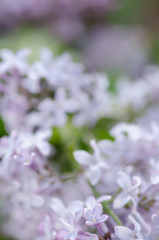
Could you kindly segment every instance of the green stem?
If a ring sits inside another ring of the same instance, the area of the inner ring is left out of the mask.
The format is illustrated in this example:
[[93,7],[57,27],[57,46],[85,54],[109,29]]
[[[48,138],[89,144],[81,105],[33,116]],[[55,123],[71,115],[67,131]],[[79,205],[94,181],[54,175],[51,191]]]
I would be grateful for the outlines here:
[[[111,216],[116,223],[121,226],[122,225],[123,225],[121,220],[120,219],[116,214],[111,208],[108,202],[104,202],[102,203],[104,211],[110,216]],[[97,191],[94,186],[89,183],[90,186],[92,190],[95,197],[97,198],[101,196]]]

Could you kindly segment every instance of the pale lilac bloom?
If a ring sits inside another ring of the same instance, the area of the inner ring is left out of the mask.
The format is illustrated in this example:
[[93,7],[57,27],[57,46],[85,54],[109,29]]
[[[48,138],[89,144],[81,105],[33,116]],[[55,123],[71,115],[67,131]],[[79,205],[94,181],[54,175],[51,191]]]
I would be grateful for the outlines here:
[[[148,86],[142,81],[138,81],[134,83],[134,82],[127,79],[119,79],[117,83],[117,102],[120,112],[120,109],[124,110],[120,113],[123,114],[127,114],[130,112],[138,112],[146,106],[147,102],[148,90]],[[142,88],[142,92],[141,90]]]
[[81,201],[73,201],[68,204],[67,209],[64,205],[60,199],[54,197],[51,201],[51,207],[54,212],[59,216],[59,220],[62,225],[61,226],[62,230],[66,230],[68,232],[65,234],[66,238],[65,239],[75,240],[77,236],[78,231],[76,226],[77,222],[81,219],[82,215],[83,206],[83,202]]
[[5,49],[1,50],[0,55],[1,59],[2,57],[2,62],[0,64],[0,74],[7,73],[8,71],[12,71],[11,72],[15,69],[19,71],[20,71],[21,74],[25,74],[27,72],[28,68],[27,58],[30,54],[30,50],[26,48],[26,49],[19,50],[15,55],[11,50]]
[[102,74],[96,74],[92,75],[90,74],[86,74],[80,84],[78,89],[76,89],[75,93],[73,93],[75,97],[79,101],[80,105],[80,108],[78,113],[74,116],[73,120],[73,124],[74,124],[78,127],[80,127],[84,125],[90,124],[93,126],[97,121],[99,119],[106,116],[112,116],[114,113],[112,108],[113,104],[113,98],[111,94],[109,93],[108,88],[109,85],[107,77]]
[[139,190],[138,189],[141,183],[141,181],[139,177],[135,176],[131,179],[129,175],[124,172],[120,171],[117,176],[117,182],[121,188],[122,190],[122,192],[117,196],[113,202],[113,207],[116,209],[121,208],[125,205],[131,200],[136,207],[137,201],[137,196],[136,196]]
[[[144,166],[145,161],[149,161],[150,158],[155,158],[159,155],[158,146],[159,145],[158,138],[156,131],[155,129],[155,132],[149,124],[149,129],[136,125],[137,124],[120,123],[113,127],[111,131],[111,135],[115,136],[115,141],[111,144],[114,150],[110,156],[110,159],[115,158],[119,160],[123,165],[125,168],[125,164],[128,165],[135,165],[139,167],[136,171],[140,171],[145,165]],[[145,170],[148,171],[147,167]]]
[[[50,124],[51,121],[52,126],[62,126],[66,123],[67,119],[67,113],[73,113],[77,111],[79,107],[78,101],[77,103],[75,99],[68,98],[66,94],[66,92],[63,88],[59,88],[56,92],[55,95],[55,99],[53,100],[49,99],[49,98],[42,101],[38,107],[39,111],[41,111],[41,114],[48,115],[47,119],[45,120]],[[46,121],[45,124],[47,124]]]
[[[1,76],[2,80],[0,85],[0,89],[2,93],[0,100],[1,100],[1,107],[0,109],[2,117],[5,122],[8,131],[15,129],[22,131],[26,130],[33,131],[38,128],[45,129],[51,128],[54,126],[62,126],[66,124],[69,114],[73,114],[72,123],[77,126],[81,126],[90,124],[93,125],[102,117],[114,115],[112,107],[113,97],[108,90],[108,79],[102,74],[91,74],[85,73],[83,66],[77,63],[74,63],[70,55],[67,53],[55,58],[49,49],[45,48],[40,52],[40,60],[29,64],[27,58],[28,50],[22,50],[14,54],[14,53],[9,50],[1,50],[2,59],[0,66]],[[36,94],[40,94],[37,99]]]
[[78,200],[73,201],[69,203],[67,207],[65,207],[63,203],[59,198],[53,197],[51,200],[51,205],[50,205],[52,210],[60,217],[62,218],[66,218],[70,213],[76,214],[81,216],[81,214],[83,207],[83,202]]
[[122,226],[115,226],[115,228],[114,228],[116,236],[121,240],[143,240],[144,238],[141,232],[141,227],[139,223],[138,223],[130,214],[129,219],[133,224],[134,226],[134,230],[132,230],[126,227]]
[[66,234],[65,240],[75,240],[77,238],[77,234],[78,232],[76,226],[76,219],[75,214],[69,214],[65,220],[60,218],[61,219],[59,219],[62,224],[65,230],[66,228],[67,232],[67,236]]
[[1,103],[0,108],[1,117],[4,119],[7,130],[10,132],[13,130],[18,129],[22,129],[22,126],[25,122],[26,117],[26,113],[29,109],[29,103],[26,97],[23,95],[18,94],[11,86],[8,86],[9,90],[10,88],[9,92],[5,93],[3,97],[0,100]]
[[21,148],[25,149],[28,148],[37,148],[40,152],[42,155],[47,156],[49,155],[51,151],[51,147],[49,143],[48,142],[49,138],[53,135],[52,134],[51,130],[40,130],[35,133],[36,134],[27,133],[27,132],[22,134],[20,138]]
[[90,144],[94,151],[93,155],[83,150],[76,151],[74,152],[74,156],[77,162],[83,166],[85,169],[86,167],[86,176],[89,180],[92,185],[95,185],[101,180],[103,171],[106,170],[110,169],[110,167],[106,160],[102,155],[100,151],[99,147],[95,141],[91,139]]
[[100,223],[101,223],[105,222],[108,218],[109,217],[105,214],[103,214],[103,208],[101,204],[99,203],[97,203],[97,204],[94,208],[93,210],[88,210],[90,209],[85,208],[83,212],[83,215],[86,221],[86,225],[89,226],[94,226]]

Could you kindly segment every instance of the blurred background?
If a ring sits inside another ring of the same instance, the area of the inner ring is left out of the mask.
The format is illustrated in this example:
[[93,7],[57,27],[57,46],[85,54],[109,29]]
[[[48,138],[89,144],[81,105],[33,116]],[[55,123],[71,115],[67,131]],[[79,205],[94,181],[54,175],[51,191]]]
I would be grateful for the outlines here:
[[35,58],[38,54],[40,48],[44,46],[50,47],[53,51],[55,55],[59,54],[64,51],[70,51],[74,59],[82,62],[88,71],[102,71],[106,72],[110,78],[125,74],[133,77],[140,76],[143,72],[146,64],[157,64],[159,61],[159,0],[98,0],[27,0],[0,0],[0,48],[9,48],[13,50],[17,50],[23,47],[30,47],[33,52],[32,57]]

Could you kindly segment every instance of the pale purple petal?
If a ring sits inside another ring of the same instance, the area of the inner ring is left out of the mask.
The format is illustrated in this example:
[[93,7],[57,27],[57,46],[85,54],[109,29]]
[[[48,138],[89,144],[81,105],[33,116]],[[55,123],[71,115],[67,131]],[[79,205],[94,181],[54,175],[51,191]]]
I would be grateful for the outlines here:
[[103,212],[103,208],[101,204],[99,202],[95,207],[93,211],[93,213],[96,217],[97,218],[101,216]]
[[120,194],[114,199],[113,204],[113,208],[115,209],[122,208],[127,202],[128,204],[128,202],[130,199],[130,197],[127,193],[123,192]]
[[92,222],[93,218],[93,215],[91,210],[87,209],[84,215],[85,215],[86,220],[90,222]]
[[122,189],[127,191],[131,190],[132,185],[131,182],[129,175],[121,171],[119,171],[117,175],[117,182]]
[[109,201],[111,199],[111,195],[104,195],[102,196],[97,199],[98,204],[99,203],[106,201]]
[[73,156],[74,154],[74,157],[78,163],[83,165],[86,166],[90,164],[91,164],[92,160],[92,156],[90,154],[83,150],[78,150],[80,151],[74,151]]
[[122,226],[115,226],[114,231],[115,229],[115,233],[118,238],[122,240],[128,240],[132,239],[132,235],[133,233],[129,228]]
[[103,222],[105,222],[108,218],[109,217],[105,214],[104,214],[97,219],[98,221],[98,223]]
[[93,210],[96,204],[96,200],[95,200],[94,196],[90,196],[86,199],[85,204],[88,209]]

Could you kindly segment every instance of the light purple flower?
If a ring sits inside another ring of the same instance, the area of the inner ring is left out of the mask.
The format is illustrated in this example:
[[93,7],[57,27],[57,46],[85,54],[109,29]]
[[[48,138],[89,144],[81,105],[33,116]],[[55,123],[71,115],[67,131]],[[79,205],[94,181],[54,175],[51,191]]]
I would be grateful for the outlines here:
[[[131,200],[136,204],[136,195],[138,191],[138,187],[140,186],[141,182],[140,178],[136,176],[135,176],[131,179],[129,175],[124,172],[120,171],[117,176],[117,182],[122,189],[122,193],[121,193],[117,196],[113,202],[113,206],[115,209],[120,208],[121,208]],[[133,181],[135,182],[133,185]]]
[[106,221],[108,218],[109,217],[105,214],[103,214],[103,208],[101,204],[99,202],[94,208],[93,210],[88,209],[84,209],[83,214],[84,217],[86,221],[86,225],[89,226],[93,226]]
[[59,219],[61,222],[64,228],[65,229],[67,230],[67,234],[65,238],[65,240],[74,240],[78,237],[77,236],[78,231],[77,231],[75,219],[76,219],[74,214],[69,214],[65,220],[62,218]]
[[120,239],[123,240],[143,240],[144,238],[141,232],[141,227],[139,223],[137,222],[136,221],[132,216],[129,216],[129,220],[133,223],[134,226],[134,230],[132,230],[126,227],[122,226],[117,226],[114,228],[116,236]]
[[94,141],[96,140],[92,140],[91,139],[90,144],[94,151],[94,154],[92,155],[89,153],[83,150],[76,151],[74,152],[74,156],[78,163],[80,163],[85,169],[86,167],[86,176],[90,181],[92,185],[95,185],[101,180],[102,176],[102,172],[104,172],[104,170],[108,170],[110,167],[103,155],[101,153],[98,144]]

